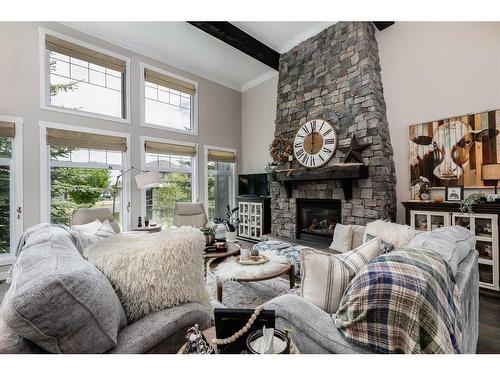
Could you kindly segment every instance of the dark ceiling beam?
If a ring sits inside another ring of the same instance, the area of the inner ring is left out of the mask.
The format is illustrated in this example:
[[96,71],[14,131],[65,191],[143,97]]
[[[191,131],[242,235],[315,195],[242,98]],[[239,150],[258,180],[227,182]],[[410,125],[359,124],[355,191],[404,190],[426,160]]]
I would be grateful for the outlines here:
[[393,25],[396,22],[390,21],[376,21],[378,22],[373,21],[373,23],[378,30],[381,31]]
[[226,43],[257,60],[274,69],[279,71],[279,62],[280,54],[276,51],[266,45],[240,29],[232,24],[224,21],[218,22],[202,22],[188,21],[188,23]]

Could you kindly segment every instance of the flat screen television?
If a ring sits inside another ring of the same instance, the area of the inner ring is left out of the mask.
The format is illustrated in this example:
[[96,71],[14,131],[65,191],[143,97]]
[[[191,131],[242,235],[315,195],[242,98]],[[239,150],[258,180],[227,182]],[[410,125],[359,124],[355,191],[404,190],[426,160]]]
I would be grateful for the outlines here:
[[238,191],[240,196],[268,196],[268,188],[267,175],[263,173],[264,174],[253,174],[239,175],[239,187]]

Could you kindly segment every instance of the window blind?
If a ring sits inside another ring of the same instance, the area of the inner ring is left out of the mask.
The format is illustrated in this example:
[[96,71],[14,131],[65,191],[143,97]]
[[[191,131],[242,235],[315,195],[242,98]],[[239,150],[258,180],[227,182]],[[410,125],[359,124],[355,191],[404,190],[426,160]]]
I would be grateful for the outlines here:
[[195,95],[196,91],[196,86],[193,84],[176,78],[159,73],[149,69],[145,68],[144,73],[146,81],[155,84],[165,87],[191,95]]
[[127,149],[127,140],[123,137],[104,135],[58,129],[47,128],[47,144],[49,145],[82,148],[87,148],[100,150],[117,151],[125,152]]
[[126,63],[124,60],[84,47],[50,35],[46,35],[46,48],[51,51],[59,53],[105,67],[123,73],[126,71]]
[[15,137],[15,123],[11,122],[0,121],[0,137],[13,138]]
[[208,152],[208,161],[216,162],[220,162],[233,163],[236,161],[236,155],[234,152],[230,151],[217,150],[213,149],[209,149]]
[[185,145],[166,143],[151,141],[145,141],[145,151],[148,153],[169,155],[173,155],[194,157],[196,154],[196,146]]

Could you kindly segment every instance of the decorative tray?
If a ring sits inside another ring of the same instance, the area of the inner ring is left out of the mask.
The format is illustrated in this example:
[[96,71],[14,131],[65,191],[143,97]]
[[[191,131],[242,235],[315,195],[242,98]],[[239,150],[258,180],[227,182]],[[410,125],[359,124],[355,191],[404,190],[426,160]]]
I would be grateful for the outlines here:
[[261,265],[266,263],[270,260],[267,256],[263,255],[258,255],[260,256],[250,256],[248,260],[241,260],[239,255],[236,258],[236,262],[242,265]]

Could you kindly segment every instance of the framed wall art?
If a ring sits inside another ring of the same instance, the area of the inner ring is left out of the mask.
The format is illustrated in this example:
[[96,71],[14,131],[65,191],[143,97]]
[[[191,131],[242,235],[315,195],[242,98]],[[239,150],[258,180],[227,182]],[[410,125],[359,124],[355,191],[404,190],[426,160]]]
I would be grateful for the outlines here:
[[423,177],[428,179],[432,187],[475,187],[480,188],[488,186],[494,186],[494,182],[482,179],[481,172],[483,164],[495,164],[500,163],[500,109],[456,117],[413,125],[409,126],[409,154],[410,182]]

